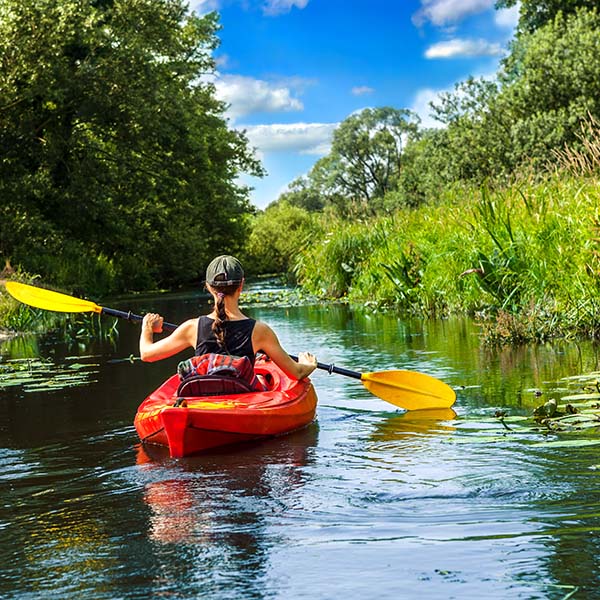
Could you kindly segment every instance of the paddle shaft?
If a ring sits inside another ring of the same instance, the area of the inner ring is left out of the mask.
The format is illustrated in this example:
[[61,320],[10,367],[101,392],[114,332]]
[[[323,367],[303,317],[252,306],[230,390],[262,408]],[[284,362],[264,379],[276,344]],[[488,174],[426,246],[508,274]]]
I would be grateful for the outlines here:
[[[144,317],[136,314],[135,314],[130,311],[126,312],[104,307],[101,307],[101,314],[103,314],[127,320],[141,323]],[[177,325],[167,322],[163,322],[163,329],[167,331],[174,331],[177,327]]]
[[[456,399],[456,394],[449,386],[438,380],[427,375],[410,371],[386,371],[375,373],[362,373],[317,362],[317,368],[359,380],[374,395],[403,409],[414,410],[451,407]],[[5,284],[7,291],[16,299],[33,307],[61,312],[94,312],[141,323],[144,317],[132,313],[99,306],[93,302],[77,298],[60,293],[8,280]],[[169,332],[178,328],[175,324],[163,322],[163,330]],[[297,357],[290,355],[292,359],[298,361]]]
[[[317,368],[327,371],[331,374],[334,373],[360,380],[362,379],[362,374],[358,372],[343,368],[334,366],[336,365],[317,362]],[[143,321],[143,317],[135,314],[130,311],[126,312],[104,307],[102,307],[102,314],[104,314],[132,321],[139,322]],[[177,325],[163,321],[163,329],[166,331],[172,331],[176,329]],[[292,359],[298,362],[298,356],[290,355]]]
[[[338,367],[334,366],[336,365],[317,362],[317,368],[328,371],[330,374],[334,373],[349,377],[360,380],[362,379],[362,373],[343,368]],[[293,360],[298,361],[298,357],[293,355],[289,355]]]
[[[328,364],[317,362],[317,368],[328,371],[330,374],[334,373],[361,380],[362,374],[358,372],[338,367],[332,364]],[[102,314],[104,314],[132,321],[139,322],[143,320],[142,316],[131,313],[130,311],[126,312],[104,307],[102,307]],[[163,329],[166,331],[172,331],[176,329],[177,325],[163,321]],[[290,355],[292,359],[298,362],[298,356]]]

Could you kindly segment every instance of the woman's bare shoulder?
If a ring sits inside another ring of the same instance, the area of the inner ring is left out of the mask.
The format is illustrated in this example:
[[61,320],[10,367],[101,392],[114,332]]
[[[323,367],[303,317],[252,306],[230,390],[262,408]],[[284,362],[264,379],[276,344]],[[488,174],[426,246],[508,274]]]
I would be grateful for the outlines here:
[[257,319],[254,326],[254,334],[258,336],[266,336],[273,335],[274,333],[270,326],[266,323]]

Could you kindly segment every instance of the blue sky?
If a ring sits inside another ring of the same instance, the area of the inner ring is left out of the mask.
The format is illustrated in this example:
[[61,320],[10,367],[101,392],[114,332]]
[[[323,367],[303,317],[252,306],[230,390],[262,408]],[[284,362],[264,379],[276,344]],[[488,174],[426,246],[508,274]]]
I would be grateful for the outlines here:
[[332,133],[336,126],[352,113],[367,107],[390,106],[416,111],[425,126],[436,126],[429,113],[428,105],[439,93],[452,90],[455,84],[471,76],[492,77],[513,35],[518,17],[518,8],[500,11],[494,10],[494,0],[191,0],[190,8],[201,14],[213,10],[219,12],[222,29],[219,33],[221,44],[215,55],[218,64],[217,95],[229,104],[228,116],[231,126],[245,131],[269,174],[264,179],[244,178],[243,182],[254,187],[251,198],[256,207],[263,208],[276,199],[292,180],[308,172],[316,161],[328,152]]

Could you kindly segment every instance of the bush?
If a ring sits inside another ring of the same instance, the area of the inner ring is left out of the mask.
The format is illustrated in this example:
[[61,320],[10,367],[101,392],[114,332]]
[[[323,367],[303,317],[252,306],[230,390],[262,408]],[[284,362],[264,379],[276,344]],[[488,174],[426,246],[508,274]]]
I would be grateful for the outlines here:
[[285,202],[280,202],[269,207],[255,218],[245,250],[245,263],[249,272],[256,274],[292,274],[296,260],[302,249],[311,243],[311,237],[319,235],[318,217],[297,206],[293,206]]
[[495,342],[547,338],[572,332],[597,337],[600,333],[600,218],[598,211],[600,192],[595,179],[567,177],[564,173],[540,182],[522,181],[502,190],[472,188],[469,193],[446,195],[438,206],[426,206],[416,210],[402,209],[392,217],[377,217],[363,222],[329,221],[323,235],[302,251],[298,266],[299,282],[311,293],[345,298],[354,303],[390,307],[421,315],[486,314],[484,333]]

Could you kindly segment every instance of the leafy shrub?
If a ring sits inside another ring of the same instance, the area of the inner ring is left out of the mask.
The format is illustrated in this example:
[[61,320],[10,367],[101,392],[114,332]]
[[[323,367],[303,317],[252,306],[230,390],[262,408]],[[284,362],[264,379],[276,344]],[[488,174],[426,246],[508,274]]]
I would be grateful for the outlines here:
[[293,206],[285,202],[280,202],[268,208],[256,217],[245,250],[245,261],[248,271],[257,274],[271,274],[278,273],[291,274],[296,260],[300,252],[311,243],[312,236],[317,236],[320,230],[317,216],[297,206]]

